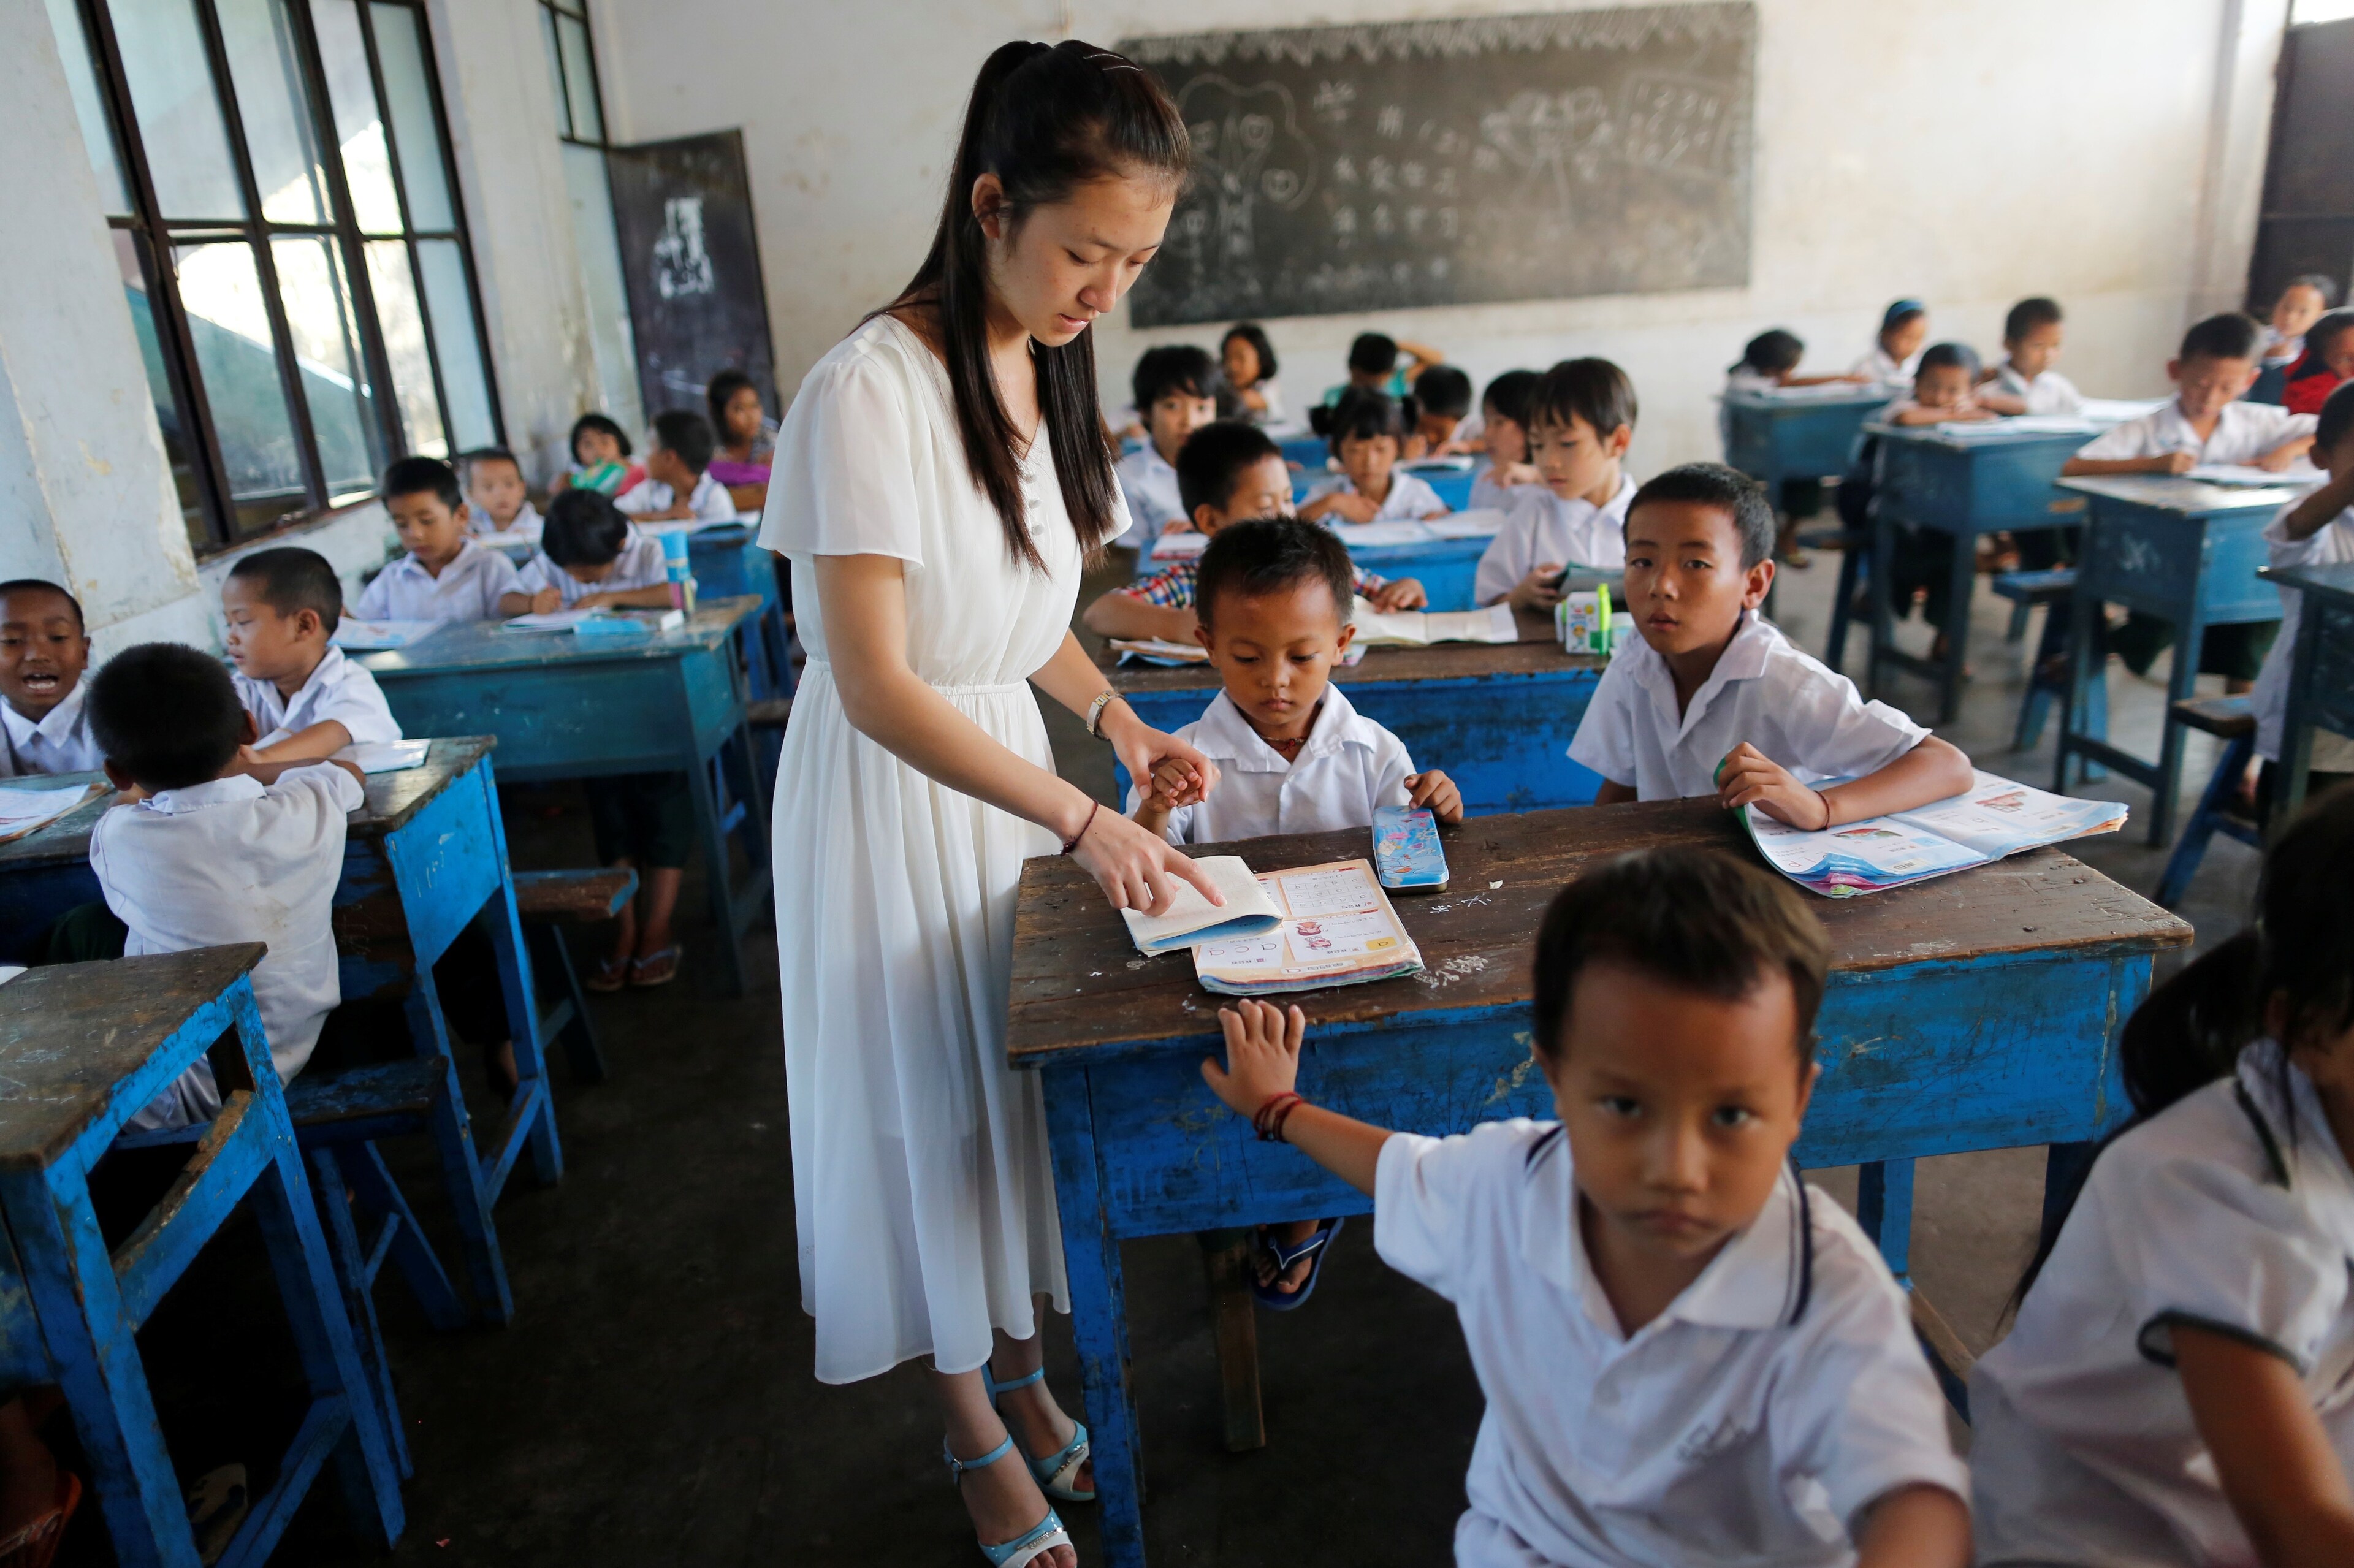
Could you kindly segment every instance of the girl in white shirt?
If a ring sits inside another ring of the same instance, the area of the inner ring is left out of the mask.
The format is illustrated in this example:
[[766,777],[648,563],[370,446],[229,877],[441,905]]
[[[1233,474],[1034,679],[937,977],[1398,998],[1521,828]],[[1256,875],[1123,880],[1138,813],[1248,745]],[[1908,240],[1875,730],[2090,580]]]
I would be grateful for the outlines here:
[[1282,394],[1277,377],[1278,361],[1263,327],[1254,323],[1242,323],[1229,328],[1221,343],[1221,366],[1226,389],[1240,406],[1237,416],[1257,425],[1280,425],[1285,418]]
[[1850,372],[1855,380],[1897,387],[1911,386],[1920,355],[1928,339],[1929,329],[1925,304],[1917,299],[1902,298],[1889,303],[1872,349]]
[[2259,921],[2155,991],[2126,1026],[2121,1051],[2137,1119],[2104,1147],[2064,1220],[2028,1275],[2011,1334],[1977,1364],[1971,1383],[1975,1500],[1981,1564],[2314,1564],[2354,1563],[2354,791],[2339,789],[2302,815],[2268,855],[2258,896]]
[[1505,509],[1517,489],[1543,482],[1531,458],[1529,429],[1532,400],[1540,377],[1539,373],[1523,368],[1505,372],[1489,384],[1482,396],[1480,417],[1489,465],[1476,476],[1468,508],[1474,511]]
[[1402,405],[1385,394],[1361,390],[1348,394],[1332,412],[1328,439],[1345,472],[1312,490],[1299,509],[1300,519],[1334,524],[1426,519],[1447,514],[1449,509],[1424,480],[1394,471],[1408,430]]

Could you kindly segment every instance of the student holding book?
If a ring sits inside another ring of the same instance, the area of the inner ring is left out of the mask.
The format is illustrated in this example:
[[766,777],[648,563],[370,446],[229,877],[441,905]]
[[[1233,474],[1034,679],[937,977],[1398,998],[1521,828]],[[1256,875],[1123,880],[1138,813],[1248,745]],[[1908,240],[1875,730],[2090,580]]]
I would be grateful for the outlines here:
[[1078,715],[1138,778],[1175,758],[1216,779],[1199,749],[1150,728],[1117,696],[1069,629],[1083,558],[1128,527],[1100,417],[1090,324],[1113,308],[1159,247],[1190,160],[1184,121],[1152,75],[1118,55],[1076,40],[1001,46],[973,84],[932,249],[905,290],[820,360],[802,383],[780,431],[760,544],[790,557],[801,635],[810,653],[775,788],[776,909],[802,1305],[815,1317],[816,1374],[828,1383],[861,1381],[920,1357],[946,1430],[946,1461],[995,1568],[1076,1568],[1068,1535],[1047,1500],[1093,1498],[1087,1436],[1048,1394],[1041,1374],[1040,1313],[1069,1307],[1037,1075],[1011,1071],[1002,1044],[1015,893],[1025,857],[1063,850],[1089,870],[1114,906],[1165,914],[1181,879],[1220,902],[1191,859],[1056,775],[1032,684]]

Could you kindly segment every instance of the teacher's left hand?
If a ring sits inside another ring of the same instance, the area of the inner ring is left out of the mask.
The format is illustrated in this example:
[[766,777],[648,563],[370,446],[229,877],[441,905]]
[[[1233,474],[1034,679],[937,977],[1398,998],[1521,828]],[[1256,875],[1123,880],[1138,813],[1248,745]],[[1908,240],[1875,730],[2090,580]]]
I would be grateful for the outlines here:
[[1146,725],[1125,701],[1116,701],[1107,705],[1099,726],[1132,779],[1149,786],[1162,763],[1181,763],[1193,775],[1177,804],[1192,804],[1203,800],[1219,780],[1217,766],[1191,744]]

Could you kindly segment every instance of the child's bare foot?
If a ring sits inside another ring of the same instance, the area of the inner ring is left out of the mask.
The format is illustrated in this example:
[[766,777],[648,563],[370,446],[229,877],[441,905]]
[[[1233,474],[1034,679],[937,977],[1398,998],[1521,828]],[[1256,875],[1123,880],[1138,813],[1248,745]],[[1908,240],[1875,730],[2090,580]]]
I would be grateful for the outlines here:
[[[986,1467],[963,1470],[959,1489],[981,1542],[992,1547],[1017,1540],[1043,1521],[1050,1506],[1017,1452]],[[1076,1555],[1071,1547],[1060,1546],[1033,1560],[1039,1568],[1076,1568]]]

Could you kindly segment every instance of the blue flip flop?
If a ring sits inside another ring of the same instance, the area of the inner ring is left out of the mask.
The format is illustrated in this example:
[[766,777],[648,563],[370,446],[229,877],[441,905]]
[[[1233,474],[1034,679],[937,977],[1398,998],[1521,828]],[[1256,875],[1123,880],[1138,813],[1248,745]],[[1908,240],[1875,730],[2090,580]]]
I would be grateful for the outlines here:
[[1264,1243],[1265,1250],[1272,1254],[1277,1263],[1276,1277],[1278,1280],[1303,1258],[1310,1260],[1310,1273],[1297,1291],[1285,1292],[1253,1277],[1251,1289],[1260,1307],[1272,1311],[1289,1311],[1303,1306],[1317,1287],[1328,1245],[1336,1237],[1345,1221],[1337,1218],[1320,1221],[1314,1234],[1289,1247],[1270,1239]]

